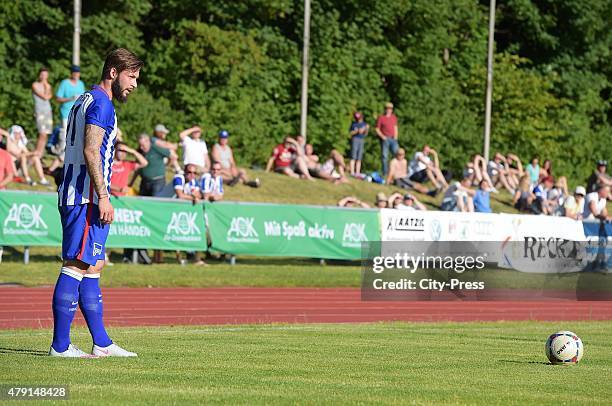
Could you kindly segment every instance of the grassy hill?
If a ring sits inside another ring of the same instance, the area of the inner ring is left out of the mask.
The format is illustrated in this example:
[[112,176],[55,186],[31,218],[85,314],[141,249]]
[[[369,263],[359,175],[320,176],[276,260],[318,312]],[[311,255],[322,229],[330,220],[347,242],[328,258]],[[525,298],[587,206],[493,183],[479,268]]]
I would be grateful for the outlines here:
[[[396,191],[403,192],[401,188],[372,183],[351,178],[348,184],[335,185],[330,182],[318,179],[311,181],[294,179],[283,175],[272,173],[267,173],[261,170],[249,170],[248,175],[252,178],[258,177],[261,182],[261,188],[255,189],[241,185],[225,188],[225,200],[296,204],[331,205],[336,205],[339,200],[347,196],[354,196],[373,206],[376,194],[383,191],[387,196]],[[504,190],[497,194],[491,194],[491,207],[496,212],[517,213],[511,204],[511,196]],[[437,210],[442,200],[442,193],[434,198],[417,193],[412,193],[431,210]],[[24,184],[12,183],[9,188],[15,189],[54,192],[56,187],[32,186]],[[168,173],[167,179],[171,180],[172,174]]]

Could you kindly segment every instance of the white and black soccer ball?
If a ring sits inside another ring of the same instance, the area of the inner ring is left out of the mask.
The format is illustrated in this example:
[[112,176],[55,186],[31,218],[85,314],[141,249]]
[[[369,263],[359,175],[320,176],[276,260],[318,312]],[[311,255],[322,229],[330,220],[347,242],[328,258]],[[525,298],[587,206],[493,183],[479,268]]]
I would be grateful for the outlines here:
[[546,356],[552,364],[577,364],[581,359],[584,352],[583,344],[580,338],[574,333],[570,331],[559,331],[549,336],[546,342],[545,347]]

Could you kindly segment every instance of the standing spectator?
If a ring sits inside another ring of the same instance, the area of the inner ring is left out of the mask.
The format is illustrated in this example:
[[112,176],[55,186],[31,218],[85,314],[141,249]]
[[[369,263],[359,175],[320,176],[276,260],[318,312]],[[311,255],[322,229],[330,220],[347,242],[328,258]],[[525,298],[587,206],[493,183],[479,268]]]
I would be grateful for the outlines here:
[[472,183],[472,176],[466,176],[459,182],[455,182],[449,186],[445,192],[440,208],[443,211],[468,212],[473,212],[475,211],[473,199],[475,192],[470,187]]
[[430,190],[421,184],[411,180],[408,174],[408,162],[405,157],[405,151],[403,148],[399,148],[394,158],[390,161],[389,168],[389,172],[386,180],[386,184],[399,186],[404,189],[413,189],[421,193],[427,194],[431,196],[435,196],[438,190],[434,189]]
[[[429,179],[436,189],[448,188],[448,185],[440,168],[438,155],[436,151],[425,144],[422,151],[417,151],[410,163],[410,180],[420,183],[424,183]],[[434,158],[433,162],[429,156],[430,152]]]
[[192,164],[185,165],[183,174],[176,174],[173,179],[173,185],[177,198],[184,200],[192,201],[195,205],[202,197],[199,184],[197,180],[198,169],[196,165]]
[[0,148],[0,190],[5,189],[7,184],[13,181],[14,177],[13,158],[6,150]]
[[284,142],[275,147],[266,165],[266,172],[269,172],[273,169],[275,173],[280,173],[295,178],[302,178],[311,180],[312,178],[309,173],[306,158],[306,156],[300,153],[301,146],[292,137],[285,137]]
[[210,159],[207,146],[205,141],[201,139],[201,128],[198,126],[194,126],[179,133],[179,136],[183,151],[183,165],[193,164],[203,173],[208,171]]
[[612,177],[606,173],[607,167],[607,160],[598,160],[596,168],[588,179],[587,184],[587,193],[591,193],[596,191],[598,183],[603,185],[612,186]]
[[220,163],[222,168],[221,171],[221,175],[224,181],[228,183],[229,186],[233,186],[240,182],[248,186],[256,188],[260,186],[260,183],[258,178],[252,181],[249,180],[245,169],[237,167],[233,154],[233,150],[229,145],[229,132],[226,130],[221,130],[218,135],[218,142],[213,146],[211,154],[212,156],[212,160]]
[[140,153],[144,156],[148,163],[148,165],[140,169],[141,180],[140,191],[140,196],[155,196],[162,191],[165,185],[166,181],[165,175],[166,171],[164,159],[170,157],[170,150],[158,146],[151,143],[150,137],[146,134],[139,135],[139,143]]
[[178,144],[167,141],[167,136],[170,131],[165,125],[161,124],[157,124],[154,128],[153,135],[151,138],[152,143],[157,146],[166,149],[170,150],[170,154],[167,160],[169,165],[175,173],[179,173],[182,171],[180,166],[178,163],[178,156],[177,152],[178,148]]
[[363,159],[365,139],[369,131],[369,125],[364,120],[363,114],[357,111],[354,115],[354,121],[351,125],[349,131],[351,138],[351,153],[349,165],[350,175],[354,176],[361,173],[361,164]]
[[610,186],[606,185],[598,184],[596,191],[587,194],[586,199],[583,216],[584,219],[597,219],[605,221],[610,219],[607,210],[607,200],[610,194]]
[[388,163],[389,149],[394,156],[399,148],[398,139],[399,134],[398,131],[398,122],[397,118],[393,112],[394,107],[392,103],[388,102],[385,105],[385,112],[377,118],[376,131],[377,135],[380,139],[381,147],[381,156],[383,177],[386,177],[388,172]]
[[68,117],[72,107],[79,96],[85,92],[85,88],[84,84],[80,79],[80,67],[76,65],[72,65],[70,69],[71,74],[69,78],[62,80],[56,92],[56,101],[61,103],[60,110],[60,115],[62,122],[62,127],[57,145],[54,149],[53,152],[59,156],[60,161],[63,161],[63,156],[66,145],[66,137]]
[[[122,143],[117,143],[115,153],[115,158],[112,165],[111,188],[111,194],[114,196],[123,196],[127,195],[130,189],[128,185],[130,175],[139,169],[147,166],[148,162],[144,156],[137,151]],[[130,161],[126,160],[127,154],[133,155],[136,159],[136,161]]]
[[539,183],[538,182],[538,181],[540,177],[540,173],[539,158],[536,154],[535,156],[533,156],[530,162],[526,167],[526,171],[529,176],[530,180],[530,185],[532,188]]
[[[37,173],[41,185],[49,185],[49,183],[44,176],[41,159],[35,152],[29,151],[27,147],[28,141],[23,128],[17,124],[10,127],[8,132],[1,130],[0,131],[6,138],[6,149],[9,154],[12,155],[14,161],[18,161],[22,172],[26,182],[31,185],[37,184],[29,177],[29,164],[33,165]],[[15,174],[17,168],[13,162],[13,171]]]
[[42,67],[39,71],[37,80],[31,84],[34,107],[34,113],[38,134],[38,138],[34,152],[41,158],[44,154],[45,147],[47,143],[48,135],[52,133],[53,129],[53,121],[50,101],[53,96],[52,88],[48,81],[49,72],[47,68]]
[[476,192],[473,199],[474,209],[475,212],[487,213],[491,213],[492,211],[490,207],[490,186],[486,180],[482,180],[479,185],[479,189]]
[[569,196],[566,200],[564,204],[564,215],[575,220],[581,220],[584,212],[585,205],[585,201],[586,189],[582,186],[577,186],[573,196]]
[[218,162],[213,162],[210,173],[206,173],[202,176],[201,181],[201,187],[203,198],[204,199],[212,202],[222,200],[224,192],[223,189],[223,180],[221,174],[221,164]]

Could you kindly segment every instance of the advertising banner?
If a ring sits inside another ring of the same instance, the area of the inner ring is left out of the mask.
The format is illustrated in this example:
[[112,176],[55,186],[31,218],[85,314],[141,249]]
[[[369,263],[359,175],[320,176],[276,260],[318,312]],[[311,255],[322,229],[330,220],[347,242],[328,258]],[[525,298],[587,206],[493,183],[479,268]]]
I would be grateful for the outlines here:
[[376,210],[295,205],[255,204],[247,204],[227,202],[206,203],[205,209],[214,250],[235,254],[244,254],[264,256],[289,256],[334,259],[361,259],[361,242],[366,241],[375,241],[380,239],[378,214]]
[[[114,221],[110,228],[107,247],[124,248],[140,248],[174,250],[205,250],[207,246],[202,205],[194,205],[176,200],[161,200],[127,197],[111,199],[115,212]],[[51,192],[50,194],[1,191],[0,196],[0,245],[31,246],[61,246],[62,230],[57,204],[57,196]]]

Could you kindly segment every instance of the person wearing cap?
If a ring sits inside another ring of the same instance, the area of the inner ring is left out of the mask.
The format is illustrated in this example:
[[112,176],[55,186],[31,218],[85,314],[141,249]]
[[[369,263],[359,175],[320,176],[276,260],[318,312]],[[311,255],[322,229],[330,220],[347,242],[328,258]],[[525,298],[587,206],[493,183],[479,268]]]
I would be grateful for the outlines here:
[[59,155],[61,160],[63,160],[63,155],[66,145],[66,135],[68,119],[72,107],[79,96],[86,92],[84,84],[80,79],[80,67],[77,65],[72,65],[70,69],[70,77],[61,81],[56,93],[56,100],[60,105],[60,116],[62,121],[62,125],[57,146],[52,150],[55,154]]
[[233,186],[240,182],[248,186],[256,188],[259,187],[260,183],[258,178],[252,181],[248,179],[245,169],[237,167],[235,161],[232,148],[229,145],[229,132],[226,130],[221,130],[218,134],[218,141],[212,148],[211,154],[212,156],[212,160],[220,163],[221,167],[220,173],[224,182],[227,182],[228,186]]
[[389,205],[395,209],[412,211],[416,210],[423,211],[427,211],[427,208],[413,195],[409,193],[403,194],[403,195],[399,192],[394,192],[389,198]]
[[169,150],[170,154],[166,160],[169,166],[173,169],[175,173],[182,173],[182,169],[178,163],[178,156],[177,152],[178,148],[178,144],[167,141],[167,136],[170,132],[168,128],[163,124],[157,124],[154,128],[153,135],[151,139],[152,144],[156,146],[164,149]]
[[351,145],[349,168],[350,175],[354,176],[361,173],[361,164],[363,159],[365,139],[369,131],[369,125],[364,120],[363,114],[360,112],[355,112],[353,116],[355,121],[353,121],[349,129]]
[[596,168],[589,178],[588,178],[586,191],[589,193],[595,192],[598,184],[612,186],[612,177],[606,173],[607,167],[607,160],[598,160],[596,164]]
[[388,172],[388,167],[389,149],[394,156],[399,148],[398,139],[398,122],[397,118],[393,112],[394,107],[392,103],[388,102],[385,105],[385,112],[378,117],[376,124],[376,131],[377,135],[380,139],[381,147],[381,156],[383,177],[386,177]]
[[610,197],[610,185],[598,184],[595,192],[587,193],[585,201],[585,205],[583,214],[583,218],[592,220],[596,219],[604,221],[612,219],[612,217],[608,216],[607,207],[607,201]]
[[42,185],[49,185],[49,182],[45,178],[40,157],[35,151],[29,151],[27,147],[28,141],[23,127],[16,125],[10,127],[8,132],[0,129],[0,133],[6,137],[6,150],[12,157],[12,162],[13,172],[17,174],[17,167],[15,162],[19,162],[19,166],[27,184],[33,185],[37,184],[30,178],[29,171],[29,164],[33,165],[39,178],[39,183]]
[[586,190],[584,186],[577,186],[574,192],[573,196],[569,196],[566,200],[563,206],[564,210],[564,215],[575,220],[581,220],[584,211]]
[[189,164],[197,165],[196,166],[202,174],[203,173],[208,172],[209,168],[210,159],[206,142],[201,138],[202,132],[201,128],[198,126],[194,126],[184,130],[179,133],[179,137],[183,152],[183,163],[185,166]]
[[383,192],[379,192],[376,196],[375,205],[376,208],[385,208],[389,207],[389,203],[388,199],[384,193]]

